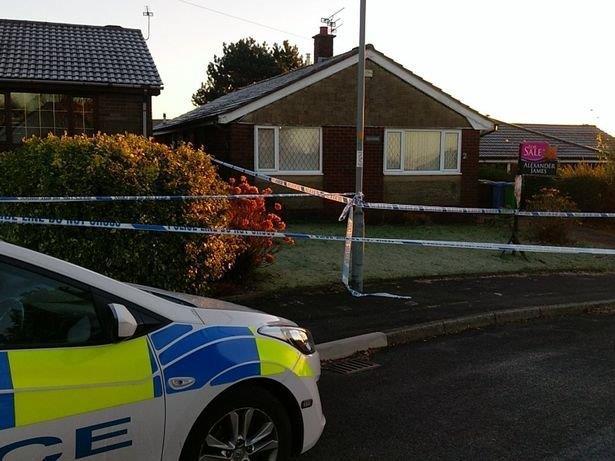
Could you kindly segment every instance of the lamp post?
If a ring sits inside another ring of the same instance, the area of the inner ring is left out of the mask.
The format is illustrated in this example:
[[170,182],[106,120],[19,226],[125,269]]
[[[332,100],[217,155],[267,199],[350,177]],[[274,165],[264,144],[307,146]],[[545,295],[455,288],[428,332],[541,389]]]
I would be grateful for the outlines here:
[[[355,188],[356,194],[360,196],[363,192],[363,171],[364,155],[365,109],[365,58],[366,0],[360,0],[360,34],[357,69],[357,107],[356,130],[356,177]],[[352,256],[351,283],[354,289],[358,291],[363,291],[363,277],[364,243],[360,242],[352,242]],[[362,207],[353,207],[353,236],[357,236],[364,237],[365,233],[364,211]]]

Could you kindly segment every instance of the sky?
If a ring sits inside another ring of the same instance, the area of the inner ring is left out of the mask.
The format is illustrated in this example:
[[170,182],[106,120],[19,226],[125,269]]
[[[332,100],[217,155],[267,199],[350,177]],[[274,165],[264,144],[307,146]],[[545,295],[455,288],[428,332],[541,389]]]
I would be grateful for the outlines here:
[[[615,2],[607,0],[517,0],[513,2],[500,0],[367,0],[367,41],[396,61],[482,113],[507,122],[584,124],[595,124],[615,135],[615,61],[611,49],[615,41]],[[274,30],[241,21],[174,0],[0,0],[0,17],[7,18],[104,25],[112,24],[141,29],[146,33],[146,21],[142,14],[146,3],[154,13],[148,44],[165,85],[164,92],[154,100],[154,118],[161,118],[164,112],[170,119],[191,109],[191,95],[205,78],[206,65],[222,50],[222,44],[250,36],[259,41],[280,42],[287,39],[297,44],[302,53],[313,53],[312,36],[317,33],[321,19],[344,7],[339,16],[343,22],[335,40],[336,55],[352,48],[358,44],[359,0],[261,0],[190,0],[188,1],[271,26]]]

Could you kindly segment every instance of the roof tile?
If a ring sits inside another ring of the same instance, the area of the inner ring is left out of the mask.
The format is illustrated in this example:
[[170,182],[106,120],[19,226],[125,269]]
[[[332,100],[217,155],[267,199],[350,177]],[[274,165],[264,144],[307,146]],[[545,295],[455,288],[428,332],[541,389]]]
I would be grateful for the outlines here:
[[509,123],[499,122],[498,130],[483,136],[480,143],[480,157],[494,159],[516,159],[518,155],[519,144],[523,142],[538,141],[545,141],[558,147],[558,155],[559,159],[576,160],[595,160],[599,159],[598,142],[598,136],[602,135],[606,139],[613,139],[610,135],[593,125],[576,125]]
[[173,126],[177,126],[198,120],[204,119],[226,113],[292,84],[312,74],[339,62],[351,56],[356,53],[356,49],[339,55],[325,61],[307,66],[267,79],[260,81],[222,96],[173,119],[164,122],[154,127],[154,129],[166,129]]
[[0,79],[40,80],[95,83],[99,82],[130,86],[134,85],[157,88],[162,88],[162,83],[154,62],[140,30],[123,28],[118,26],[94,26],[0,19]]

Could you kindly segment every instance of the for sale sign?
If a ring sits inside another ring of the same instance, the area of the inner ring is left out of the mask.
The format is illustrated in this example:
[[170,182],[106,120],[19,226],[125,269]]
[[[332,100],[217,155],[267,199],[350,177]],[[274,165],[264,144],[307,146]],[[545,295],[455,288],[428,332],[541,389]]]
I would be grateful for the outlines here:
[[518,173],[521,175],[548,176],[554,176],[557,172],[557,147],[551,146],[545,142],[525,142],[520,144],[519,153],[519,169]]

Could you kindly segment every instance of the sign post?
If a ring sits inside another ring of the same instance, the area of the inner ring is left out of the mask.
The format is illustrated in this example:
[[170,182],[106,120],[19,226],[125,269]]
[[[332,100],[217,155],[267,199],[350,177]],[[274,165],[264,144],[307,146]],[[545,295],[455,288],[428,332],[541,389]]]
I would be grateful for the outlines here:
[[[546,142],[524,142],[520,144],[519,149],[518,171],[515,179],[514,192],[517,210],[521,210],[524,205],[523,188],[524,176],[550,177],[557,175],[557,146],[551,146]],[[513,227],[511,237],[508,243],[513,244],[520,244],[518,236],[519,230],[519,222],[518,217],[515,213],[513,220]],[[521,254],[526,257],[523,251]]]
[[524,142],[520,144],[519,153],[518,175],[545,176],[555,176],[557,173],[557,147],[551,146],[545,142]]

